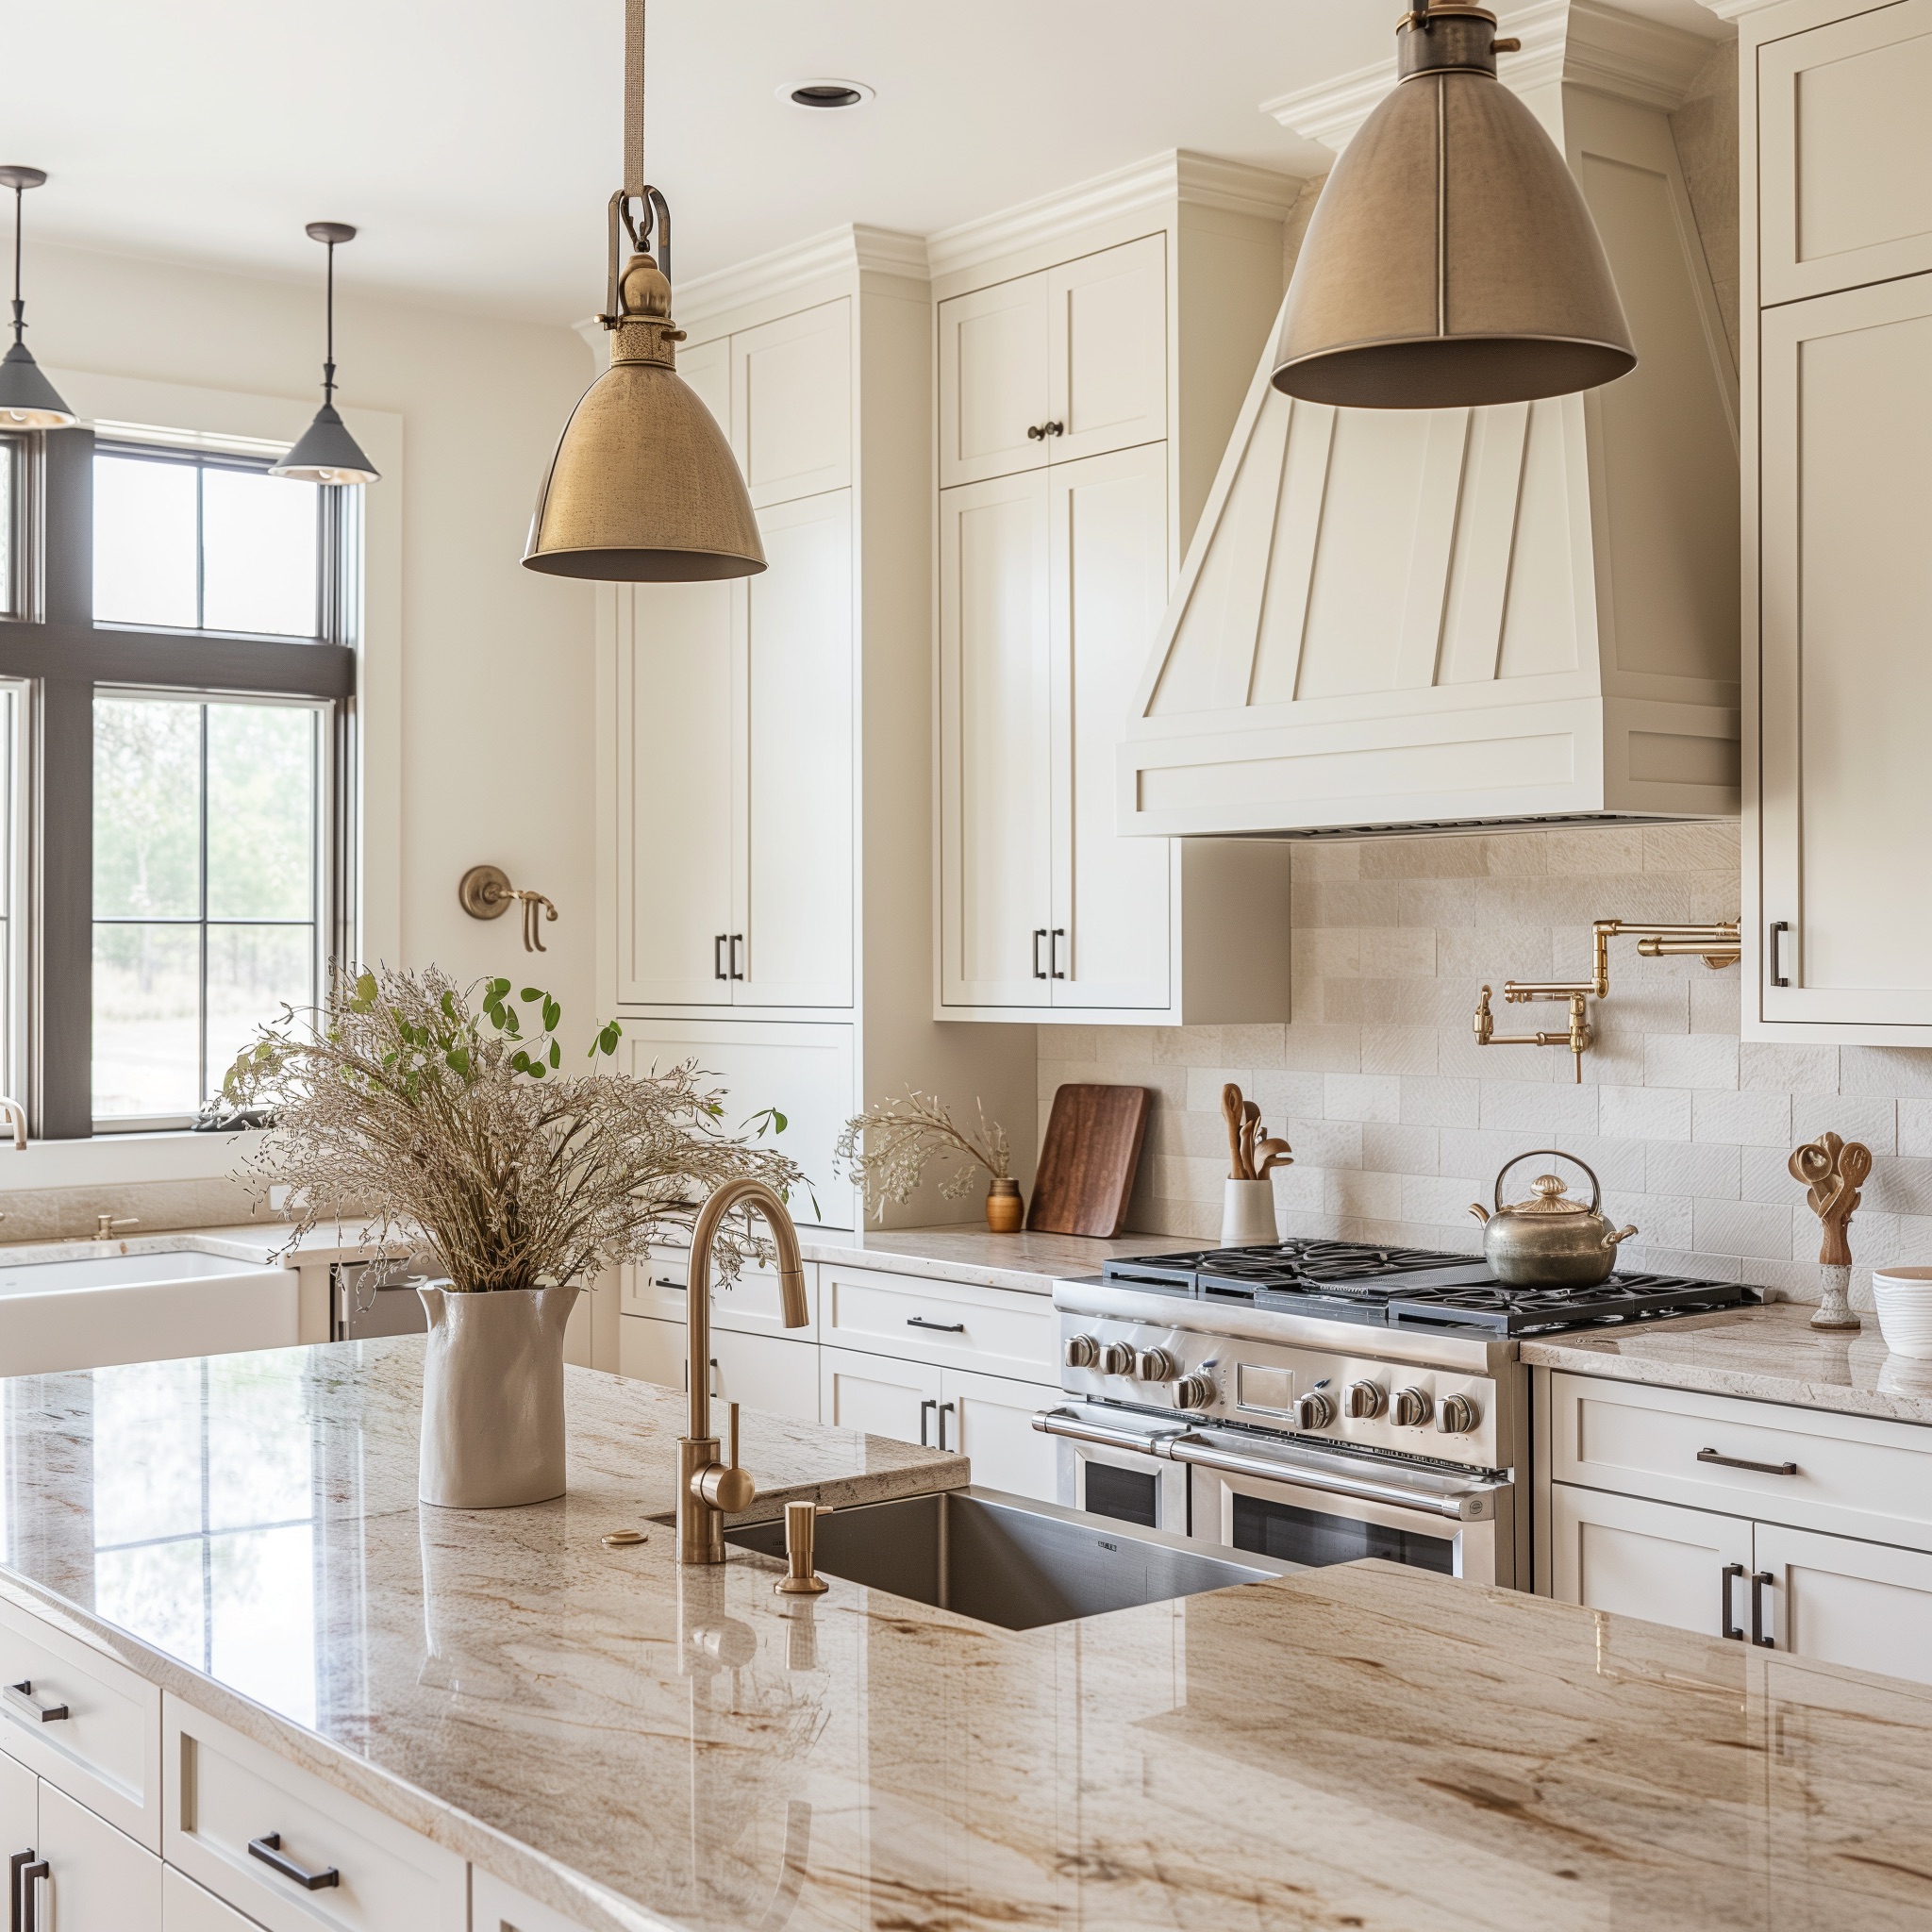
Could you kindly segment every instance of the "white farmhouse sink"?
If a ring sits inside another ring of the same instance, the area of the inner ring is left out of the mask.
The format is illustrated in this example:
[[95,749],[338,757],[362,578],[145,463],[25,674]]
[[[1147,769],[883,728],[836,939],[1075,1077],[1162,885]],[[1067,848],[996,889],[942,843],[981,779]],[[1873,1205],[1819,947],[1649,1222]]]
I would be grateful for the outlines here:
[[294,1270],[265,1262],[228,1243],[165,1236],[137,1241],[57,1243],[0,1250],[0,1377],[291,1345],[297,1341],[297,1277]]

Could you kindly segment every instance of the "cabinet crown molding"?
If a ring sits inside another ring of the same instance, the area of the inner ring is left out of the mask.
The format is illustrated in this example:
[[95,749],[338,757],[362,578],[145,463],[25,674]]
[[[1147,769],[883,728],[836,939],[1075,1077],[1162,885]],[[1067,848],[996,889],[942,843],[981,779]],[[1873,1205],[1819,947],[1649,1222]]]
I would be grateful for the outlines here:
[[920,236],[862,224],[848,224],[722,270],[678,283],[674,297],[675,317],[686,327],[755,302],[784,295],[835,276],[875,273],[924,282],[930,278],[926,242]]
[[[1501,13],[1499,30],[1521,39],[1521,51],[1499,57],[1499,75],[1519,93],[1561,81],[1669,110],[1678,106],[1723,37],[1707,37],[1588,0],[1534,0],[1534,4]],[[1394,83],[1393,60],[1389,58],[1262,103],[1261,110],[1293,132],[1340,152]],[[1730,19],[1731,11],[1774,0],[1701,0],[1714,12]]]
[[1187,150],[1174,149],[1015,207],[936,232],[924,243],[934,278],[1030,249],[1075,238],[1105,222],[1179,202],[1282,220],[1306,185],[1302,176]]

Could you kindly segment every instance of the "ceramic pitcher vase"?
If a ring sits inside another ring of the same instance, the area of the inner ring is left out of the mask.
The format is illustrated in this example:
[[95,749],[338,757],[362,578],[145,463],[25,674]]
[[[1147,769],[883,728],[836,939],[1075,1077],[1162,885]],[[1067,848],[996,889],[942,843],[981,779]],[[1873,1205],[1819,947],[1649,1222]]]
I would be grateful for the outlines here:
[[418,1287],[429,1320],[424,1375],[418,1496],[427,1505],[464,1509],[499,1508],[543,1502],[563,1494],[566,1483],[563,1341],[565,1327],[579,1291],[575,1286],[472,1292],[439,1283]]

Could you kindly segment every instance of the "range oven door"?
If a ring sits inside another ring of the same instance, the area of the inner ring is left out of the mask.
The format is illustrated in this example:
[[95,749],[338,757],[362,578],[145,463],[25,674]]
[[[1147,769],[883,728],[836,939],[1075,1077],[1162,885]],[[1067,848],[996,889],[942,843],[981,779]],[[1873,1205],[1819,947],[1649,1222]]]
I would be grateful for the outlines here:
[[1071,1402],[1035,1418],[1035,1426],[1058,1438],[1056,1501],[1062,1506],[1182,1536],[1189,1535],[1190,1469],[1159,1455],[1157,1444],[1182,1432],[1174,1423],[1124,1415],[1096,1406]]
[[1257,1446],[1219,1432],[1187,1431],[1164,1444],[1165,1453],[1191,1468],[1192,1541],[1261,1554],[1313,1567],[1373,1557],[1486,1584],[1519,1587],[1514,1544],[1513,1484],[1507,1478],[1379,1463],[1285,1445]]

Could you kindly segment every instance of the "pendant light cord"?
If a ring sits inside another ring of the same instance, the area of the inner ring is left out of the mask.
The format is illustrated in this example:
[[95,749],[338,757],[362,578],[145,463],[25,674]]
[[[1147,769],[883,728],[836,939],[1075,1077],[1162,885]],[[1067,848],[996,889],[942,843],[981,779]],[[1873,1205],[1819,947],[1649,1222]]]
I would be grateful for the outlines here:
[[625,194],[633,200],[643,200],[646,191],[644,169],[645,69],[646,0],[625,0],[626,42],[625,45],[624,182]]
[[24,335],[24,303],[22,295],[22,270],[23,185],[15,182],[16,208],[12,311],[12,325],[16,347],[22,343]]
[[325,407],[331,405],[335,381],[335,365],[333,356],[333,260],[335,242],[331,240],[326,242],[325,347]]

